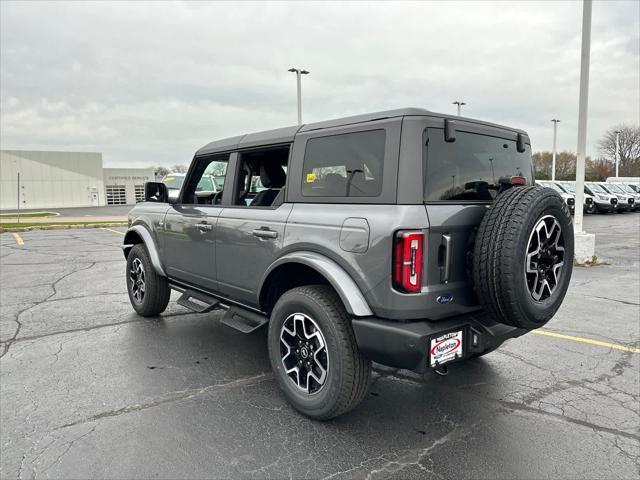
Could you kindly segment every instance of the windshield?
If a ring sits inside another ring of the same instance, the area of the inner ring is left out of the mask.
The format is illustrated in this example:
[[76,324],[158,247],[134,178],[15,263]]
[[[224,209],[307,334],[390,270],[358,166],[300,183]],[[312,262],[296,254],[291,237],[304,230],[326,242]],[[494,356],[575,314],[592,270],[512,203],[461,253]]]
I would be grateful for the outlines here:
[[552,182],[546,182],[542,181],[544,182],[539,182],[542,186],[553,189],[554,190],[561,193],[565,193],[565,192],[561,187],[556,184]]
[[606,184],[608,185],[602,187],[613,193],[624,193],[624,192],[621,188],[616,185],[610,184]]
[[216,191],[215,181],[214,183],[213,177],[209,176],[203,176],[199,182],[196,188],[196,191]]
[[[181,189],[185,179],[185,174],[180,174],[178,175],[168,175],[162,180],[165,184],[169,190],[179,190]],[[197,186],[195,191],[208,191],[215,192],[217,191],[216,184],[212,176],[206,176],[202,177]]]
[[595,192],[601,193],[608,194],[608,193],[603,187],[598,184],[594,184],[590,183],[589,185],[588,183],[589,188]]
[[184,181],[184,175],[169,175],[164,177],[162,181],[166,185],[168,189],[175,189],[179,190],[181,188]]
[[530,144],[525,144],[525,152],[518,152],[514,140],[457,130],[455,142],[445,142],[443,129],[427,128],[424,133],[423,161],[425,166],[424,193],[424,201],[493,201],[500,188],[500,179],[510,181],[513,176],[524,177],[528,185],[533,185],[531,153]]
[[567,191],[571,193],[575,193],[575,186],[573,183],[569,182],[562,182],[560,185]]

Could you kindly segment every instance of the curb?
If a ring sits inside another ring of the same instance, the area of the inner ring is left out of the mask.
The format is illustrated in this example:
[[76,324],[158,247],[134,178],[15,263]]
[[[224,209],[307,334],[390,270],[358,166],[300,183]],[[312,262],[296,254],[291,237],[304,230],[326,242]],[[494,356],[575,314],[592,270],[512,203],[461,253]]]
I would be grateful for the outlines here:
[[78,224],[74,225],[64,224],[47,225],[37,226],[20,227],[4,228],[0,226],[0,233],[11,232],[26,232],[34,230],[52,230],[75,229],[83,229],[127,226],[127,221],[123,222],[117,222],[93,224]]

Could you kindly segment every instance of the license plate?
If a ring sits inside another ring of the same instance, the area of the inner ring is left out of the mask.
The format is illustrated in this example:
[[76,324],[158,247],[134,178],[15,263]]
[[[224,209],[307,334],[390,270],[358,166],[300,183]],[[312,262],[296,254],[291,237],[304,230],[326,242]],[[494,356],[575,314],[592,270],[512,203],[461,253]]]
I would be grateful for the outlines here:
[[454,331],[431,339],[430,346],[430,366],[434,367],[439,364],[443,364],[456,359],[457,358],[461,358],[463,354],[462,331]]

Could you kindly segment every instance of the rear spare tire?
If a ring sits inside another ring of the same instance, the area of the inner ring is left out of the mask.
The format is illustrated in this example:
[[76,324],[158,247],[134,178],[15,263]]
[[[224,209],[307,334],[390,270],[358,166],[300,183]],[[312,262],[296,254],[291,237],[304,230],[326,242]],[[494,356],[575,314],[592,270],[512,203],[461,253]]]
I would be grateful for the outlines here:
[[533,186],[521,188],[514,187],[499,195],[484,217],[478,230],[473,255],[473,278],[475,291],[481,304],[498,322],[529,330],[541,327],[553,317],[564,299],[572,273],[574,250],[574,232],[569,209],[559,194],[548,188]]

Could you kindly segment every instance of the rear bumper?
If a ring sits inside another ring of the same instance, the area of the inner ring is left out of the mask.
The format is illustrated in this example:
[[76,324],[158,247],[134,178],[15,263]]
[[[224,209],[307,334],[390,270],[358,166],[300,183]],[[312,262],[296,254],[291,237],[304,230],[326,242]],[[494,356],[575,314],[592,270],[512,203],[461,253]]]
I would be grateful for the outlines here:
[[463,340],[463,355],[457,361],[466,359],[496,348],[506,340],[524,335],[526,330],[497,323],[482,313],[452,317],[437,321],[424,320],[420,321],[403,322],[372,318],[353,319],[352,323],[358,346],[361,352],[375,362],[391,367],[411,370],[422,373],[429,369],[429,351],[431,338],[453,331],[462,330]]

